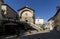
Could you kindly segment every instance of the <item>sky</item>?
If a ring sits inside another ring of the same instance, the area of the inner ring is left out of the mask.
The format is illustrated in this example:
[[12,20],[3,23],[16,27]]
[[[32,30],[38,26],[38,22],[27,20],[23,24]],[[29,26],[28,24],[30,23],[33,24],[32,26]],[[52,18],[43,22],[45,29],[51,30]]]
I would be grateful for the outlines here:
[[38,18],[43,18],[45,23],[47,22],[49,18],[51,18],[54,14],[55,16],[56,11],[57,13],[57,8],[55,7],[60,6],[60,0],[4,0],[4,3],[7,4],[17,12],[19,11],[17,10],[27,5],[31,8],[35,10],[35,14],[34,12],[35,16],[35,18],[40,17]]

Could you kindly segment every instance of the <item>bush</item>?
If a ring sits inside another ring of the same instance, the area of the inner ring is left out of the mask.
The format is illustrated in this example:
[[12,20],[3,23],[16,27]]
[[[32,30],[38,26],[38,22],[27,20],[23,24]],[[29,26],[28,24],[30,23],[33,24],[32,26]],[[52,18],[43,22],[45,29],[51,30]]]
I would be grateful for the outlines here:
[[45,30],[44,27],[46,26],[42,25],[41,27],[44,31]]
[[29,33],[31,33],[31,30],[28,30]]

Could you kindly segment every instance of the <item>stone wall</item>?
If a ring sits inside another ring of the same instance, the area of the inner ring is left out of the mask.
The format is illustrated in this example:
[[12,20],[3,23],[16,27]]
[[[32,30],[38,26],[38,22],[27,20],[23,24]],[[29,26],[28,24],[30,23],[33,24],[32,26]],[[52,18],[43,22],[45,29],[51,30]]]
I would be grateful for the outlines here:
[[2,5],[2,10],[4,10],[4,12],[3,13],[5,18],[16,19],[17,19],[17,14],[12,8],[7,5],[3,4],[5,5]]

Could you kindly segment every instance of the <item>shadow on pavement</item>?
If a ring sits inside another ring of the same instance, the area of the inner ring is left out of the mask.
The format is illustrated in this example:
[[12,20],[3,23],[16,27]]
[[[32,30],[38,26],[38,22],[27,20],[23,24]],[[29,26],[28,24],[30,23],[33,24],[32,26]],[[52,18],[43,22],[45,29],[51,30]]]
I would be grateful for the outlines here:
[[60,32],[56,31],[52,31],[48,33],[42,33],[33,35],[23,36],[18,37],[21,39],[60,39]]

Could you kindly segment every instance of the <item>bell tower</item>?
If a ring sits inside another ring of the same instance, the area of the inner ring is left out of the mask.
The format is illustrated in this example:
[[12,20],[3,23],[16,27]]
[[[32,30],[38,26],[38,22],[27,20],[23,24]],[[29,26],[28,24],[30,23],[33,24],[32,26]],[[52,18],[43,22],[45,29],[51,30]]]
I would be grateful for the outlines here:
[[33,23],[34,25],[35,21],[34,12],[35,12],[32,8],[28,8],[30,7],[26,5],[27,6],[22,7],[24,8],[19,9],[19,19],[20,21],[24,21],[29,23]]

